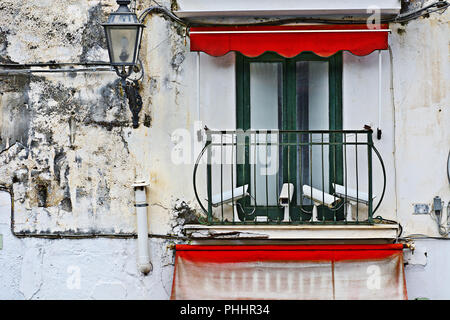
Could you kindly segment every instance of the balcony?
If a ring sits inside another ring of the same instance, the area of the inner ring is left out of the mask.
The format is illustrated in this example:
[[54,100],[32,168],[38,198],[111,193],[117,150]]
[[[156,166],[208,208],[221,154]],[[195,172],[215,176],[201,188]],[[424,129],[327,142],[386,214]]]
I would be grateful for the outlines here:
[[[335,233],[334,239],[348,238],[348,230],[370,230],[371,234],[366,234],[366,238],[380,238],[371,231],[385,232],[382,237],[386,238],[395,237],[398,226],[378,219],[375,215],[384,197],[386,186],[386,173],[384,164],[380,154],[373,143],[371,130],[316,130],[310,131],[288,130],[252,130],[220,131],[206,129],[206,143],[195,164],[193,177],[194,191],[198,202],[204,213],[203,225],[187,226],[188,233],[200,236],[207,231],[210,238],[216,235],[238,234],[252,238],[296,238],[296,230],[300,230],[310,238],[329,238],[322,232]],[[374,192],[373,181],[374,169],[382,180],[378,179],[378,189]]]

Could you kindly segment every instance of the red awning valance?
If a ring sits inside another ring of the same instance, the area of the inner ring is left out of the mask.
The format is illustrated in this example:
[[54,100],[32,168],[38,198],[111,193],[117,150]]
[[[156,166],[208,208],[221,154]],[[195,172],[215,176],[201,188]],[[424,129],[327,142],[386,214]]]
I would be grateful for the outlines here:
[[406,287],[404,275],[402,244],[388,245],[320,245],[260,246],[216,246],[176,245],[175,271],[171,299],[344,299],[407,299]]
[[376,50],[386,50],[388,46],[388,25],[384,24],[375,29],[368,29],[367,25],[318,25],[284,26],[224,27],[191,27],[190,32],[190,41],[191,51],[201,51],[213,56],[221,56],[231,51],[239,52],[248,57],[255,57],[267,52],[275,52],[287,58],[293,57],[303,52],[313,52],[319,56],[328,57],[340,51],[348,51],[359,56],[367,55]]

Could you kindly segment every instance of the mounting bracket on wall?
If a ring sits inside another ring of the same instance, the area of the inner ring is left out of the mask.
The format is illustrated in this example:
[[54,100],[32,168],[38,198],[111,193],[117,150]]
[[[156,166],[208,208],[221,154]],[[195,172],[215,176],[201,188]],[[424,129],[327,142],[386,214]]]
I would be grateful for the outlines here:
[[382,130],[379,128],[377,128],[377,139],[380,140],[382,135]]
[[141,111],[143,103],[142,104],[142,99],[139,93],[139,84],[137,80],[131,82],[127,81],[126,83],[125,90],[129,105],[130,111],[132,112],[132,116],[133,128],[138,128],[139,126],[139,112]]
[[121,89],[125,91],[126,96],[128,100],[129,107],[132,114],[132,122],[135,129],[139,127],[139,114],[142,109],[143,104],[141,96],[139,92],[140,86],[139,81],[144,77],[144,71],[142,63],[140,59],[138,59],[137,64],[130,69],[126,76],[121,76],[119,72],[115,71],[122,77],[121,85]]

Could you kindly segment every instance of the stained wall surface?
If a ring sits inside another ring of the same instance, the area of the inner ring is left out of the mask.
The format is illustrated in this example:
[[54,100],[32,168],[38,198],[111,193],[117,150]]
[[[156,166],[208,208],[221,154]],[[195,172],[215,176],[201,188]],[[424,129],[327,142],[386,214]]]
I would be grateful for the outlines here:
[[[148,180],[149,224],[150,233],[158,236],[181,235],[181,226],[187,222],[196,222],[200,213],[192,188],[193,164],[204,142],[197,133],[198,128],[235,129],[235,53],[216,58],[189,51],[189,40],[183,28],[160,16],[147,17],[140,57],[146,71],[139,90],[143,100],[139,129],[133,129],[127,102],[121,93],[120,82],[114,72],[25,73],[0,76],[0,185],[11,187],[13,194],[14,214],[13,232],[25,234],[132,234],[136,232],[133,185],[136,180]],[[383,131],[382,139],[374,141],[384,160],[387,172],[386,195],[377,215],[399,221],[403,227],[403,236],[416,233],[439,236],[436,225],[429,215],[413,215],[413,203],[432,203],[433,197],[440,196],[446,205],[450,200],[450,189],[446,174],[446,162],[450,147],[449,66],[448,12],[442,15],[435,14],[404,24],[391,24],[390,51],[382,52],[382,108],[380,124]],[[167,298],[170,285],[172,252],[165,249],[172,239],[150,238],[154,273],[144,278],[135,269],[135,239],[111,239],[51,240],[13,237],[10,230],[11,215],[5,197],[0,214],[5,247],[0,252],[0,263],[10,271],[1,274],[11,291],[2,292],[13,298],[64,297],[94,298],[108,292],[117,297]],[[2,0],[0,4],[0,64],[97,62],[109,60],[101,24],[116,7],[115,1],[33,0],[22,2]],[[359,58],[344,52],[343,97],[343,113],[344,129],[361,129],[365,124],[378,127],[378,52]],[[61,262],[69,257],[80,268],[89,293],[63,292],[55,283],[67,278],[69,265]],[[382,186],[380,166],[374,168],[374,192],[379,194]],[[114,289],[95,289],[98,277]],[[113,268],[100,277],[97,273],[101,264]],[[137,12],[149,6],[151,1],[137,1]],[[159,1],[165,6],[176,8],[175,1]],[[205,195],[205,184],[199,184],[199,192]],[[200,174],[199,181],[206,181]]]

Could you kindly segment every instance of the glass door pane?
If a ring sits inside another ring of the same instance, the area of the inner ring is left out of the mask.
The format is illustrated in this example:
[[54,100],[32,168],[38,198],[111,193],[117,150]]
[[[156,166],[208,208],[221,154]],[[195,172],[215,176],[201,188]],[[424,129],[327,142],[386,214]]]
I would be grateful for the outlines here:
[[[282,62],[252,62],[250,65],[250,130],[278,130],[281,118],[283,85]],[[277,179],[279,167],[279,153],[277,143],[278,137],[278,133],[263,133],[252,134],[251,141],[261,145],[252,145],[249,149],[251,165],[250,181],[251,189],[250,191],[253,196],[252,205],[256,204],[258,206],[277,205],[278,199],[278,190]]]
[[[296,61],[297,124],[298,130],[329,130],[329,67],[327,61]],[[319,143],[314,145],[303,145],[298,148],[297,167],[302,169],[297,170],[297,190],[302,190],[304,184],[329,193],[329,146],[320,144],[329,142],[329,134],[302,134],[297,138],[297,142],[308,143],[308,142]],[[302,191],[297,193],[297,203],[300,203]],[[311,204],[311,201],[303,199],[303,204]]]

